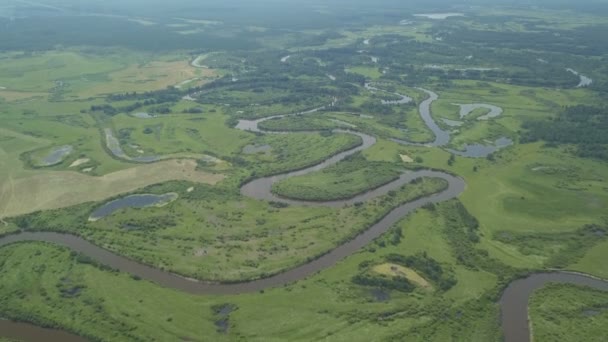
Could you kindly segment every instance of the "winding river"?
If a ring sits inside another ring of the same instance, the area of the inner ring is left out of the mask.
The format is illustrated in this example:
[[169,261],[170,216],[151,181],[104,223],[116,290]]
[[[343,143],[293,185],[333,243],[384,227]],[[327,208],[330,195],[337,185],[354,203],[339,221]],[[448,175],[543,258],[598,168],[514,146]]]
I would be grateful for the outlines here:
[[31,342],[46,341],[75,342],[88,342],[85,338],[60,330],[43,328],[27,323],[14,322],[0,319],[0,337],[12,339],[19,341]]
[[[393,209],[384,217],[359,235],[316,259],[266,278],[240,283],[223,284],[193,280],[146,265],[116,254],[93,244],[78,236],[49,232],[22,232],[0,238],[0,247],[19,242],[42,241],[57,244],[86,255],[102,264],[156,283],[162,286],[197,295],[217,294],[228,295],[255,292],[292,283],[310,276],[333,265],[362,248],[384,233],[400,220],[413,211],[429,203],[438,203],[455,198],[465,190],[466,185],[463,179],[440,171],[425,170],[403,173],[401,177],[385,185],[347,200],[315,202],[287,199],[274,195],[271,190],[273,184],[286,178],[303,175],[324,169],[359,151],[364,150],[376,144],[376,138],[360,132],[337,129],[333,132],[358,135],[362,140],[362,144],[333,156],[318,164],[305,169],[253,180],[241,187],[241,193],[246,196],[260,200],[274,201],[296,205],[306,205],[339,207],[365,201],[380,196],[422,177],[441,178],[447,182],[447,188],[436,193],[408,202]],[[502,320],[506,341],[511,342],[529,340],[527,316],[527,302],[533,290],[553,281],[589,285],[597,288],[608,289],[608,283],[584,276],[567,273],[543,274],[533,275],[526,279],[514,281],[505,291],[501,300]],[[31,341],[41,340],[41,336],[50,341],[57,334],[63,334],[62,341],[82,341],[82,338],[59,331],[43,329],[26,324],[0,320],[0,335]],[[425,122],[436,135],[433,146],[441,146],[449,143],[449,134],[440,130],[430,115],[430,104],[439,97],[431,91],[420,89],[428,94],[429,98],[420,104],[421,114]],[[326,106],[299,113],[273,116],[256,120],[241,120],[236,128],[256,132],[264,132],[258,127],[259,122],[294,115],[298,115],[317,112]],[[272,132],[280,134],[288,134],[288,132]]]
[[512,281],[503,293],[500,301],[502,328],[506,342],[527,342],[532,340],[531,337],[529,324],[528,305],[530,297],[534,291],[539,289],[550,283],[557,283],[570,284],[584,286],[599,290],[608,291],[608,281],[599,279],[579,273],[563,272],[553,272],[549,273],[539,273],[533,274],[526,278]]
[[[420,115],[428,129],[432,131],[435,137],[434,141],[427,143],[417,143],[391,137],[391,141],[404,145],[439,147],[443,147],[450,143],[450,133],[440,128],[432,116],[431,107],[432,103],[440,97],[435,92],[422,88],[415,88],[424,92],[429,96],[419,104],[419,110]],[[513,141],[507,138],[503,137],[497,140],[493,145],[471,144],[464,146],[464,151],[443,148],[450,153],[465,157],[474,158],[481,158],[486,157],[502,148],[512,145]],[[465,116],[475,109],[480,108],[490,109],[490,113],[478,118],[478,120],[487,120],[502,114],[502,108],[496,106],[485,104],[468,104],[466,105],[461,105],[461,118]],[[451,120],[443,119],[450,126],[456,126],[463,123]]]
[[434,120],[431,113],[431,104],[440,97],[434,92],[423,88],[415,88],[426,93],[428,96],[425,100],[421,102],[419,106],[419,110],[421,117],[428,128],[432,131],[435,136],[434,141],[426,144],[420,143],[414,143],[398,139],[390,139],[393,141],[401,144],[410,145],[425,146],[440,147],[448,144],[450,140],[450,136],[449,132],[442,130],[437,124]]

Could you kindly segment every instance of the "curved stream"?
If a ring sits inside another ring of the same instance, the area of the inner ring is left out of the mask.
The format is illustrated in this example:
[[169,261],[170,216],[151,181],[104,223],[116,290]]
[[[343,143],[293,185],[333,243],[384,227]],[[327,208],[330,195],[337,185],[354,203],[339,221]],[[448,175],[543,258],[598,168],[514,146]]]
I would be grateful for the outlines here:
[[[65,246],[73,250],[87,255],[98,261],[111,267],[155,282],[163,286],[177,289],[192,294],[233,294],[253,292],[294,282],[329,267],[363,247],[381,235],[410,212],[429,203],[439,203],[456,197],[465,190],[465,183],[463,179],[443,172],[427,170],[403,173],[400,178],[371,191],[360,194],[351,199],[322,202],[311,202],[281,198],[271,193],[272,185],[280,180],[321,170],[336,163],[357,152],[373,146],[377,141],[374,137],[361,133],[337,129],[333,132],[353,134],[362,138],[363,144],[337,154],[316,165],[300,170],[274,176],[255,179],[241,187],[241,193],[245,196],[261,200],[269,200],[291,204],[339,207],[364,201],[386,194],[391,190],[399,189],[403,185],[421,177],[443,178],[449,186],[444,190],[401,205],[393,209],[378,222],[353,239],[337,247],[315,260],[266,278],[241,283],[225,284],[197,281],[142,264],[99,247],[77,236],[50,232],[23,232],[0,238],[0,247],[13,243],[24,241],[46,241]],[[258,123],[287,115],[279,115],[253,121],[241,120],[237,128],[259,132]],[[319,108],[297,114],[313,113],[325,107]]]
[[[369,200],[399,188],[417,178],[428,177],[444,179],[449,185],[445,190],[408,202],[393,209],[383,218],[353,239],[333,249],[316,259],[269,277],[246,282],[221,284],[190,279],[137,262],[104,249],[74,235],[49,232],[22,232],[0,238],[0,247],[19,242],[30,241],[42,241],[57,244],[86,255],[102,264],[156,283],[162,286],[179,290],[191,294],[235,294],[253,292],[284,285],[303,279],[331,266],[365,246],[384,233],[405,216],[428,203],[438,203],[455,198],[464,191],[466,185],[463,179],[443,172],[427,170],[403,173],[400,178],[371,191],[360,194],[352,199],[322,202],[311,202],[281,198],[271,192],[272,185],[280,180],[321,170],[336,163],[357,152],[373,146],[376,142],[375,138],[363,133],[337,129],[333,132],[352,134],[361,137],[363,144],[333,156],[318,164],[307,168],[270,177],[255,179],[241,187],[241,194],[256,199],[274,201],[297,205],[309,205],[338,207]],[[522,320],[526,315],[528,299],[534,289],[552,281],[577,283],[583,285],[590,285],[608,289],[608,283],[583,276],[567,273],[547,274],[534,275],[527,279],[514,281],[504,293],[501,302],[503,327],[507,341],[526,341],[530,336],[526,334],[527,320]],[[29,341],[41,340],[40,336],[33,337],[27,334],[23,324],[7,321],[0,321],[1,335],[16,337]],[[254,120],[241,120],[237,126],[238,129],[262,132],[258,126],[259,122],[287,116],[313,113],[327,107],[325,106],[299,113],[280,115]],[[419,107],[428,109],[422,115],[426,122],[433,131],[440,130],[430,116],[430,104],[438,97],[435,93],[422,89],[430,95]],[[432,145],[439,146],[446,144],[450,137],[446,132],[445,136],[438,133]],[[67,334],[61,331],[45,330],[31,326],[39,332],[47,331],[49,339],[52,334]],[[73,335],[71,341],[83,341],[78,337]],[[286,132],[275,132],[279,134],[289,134]]]
[[408,145],[425,146],[440,147],[448,144],[450,140],[450,136],[449,132],[442,130],[434,120],[431,114],[431,104],[439,98],[438,94],[432,91],[422,88],[415,88],[428,94],[428,98],[421,102],[419,106],[419,110],[421,117],[428,128],[432,131],[435,136],[434,141],[429,143],[414,143],[399,139],[390,139],[393,141],[402,144]]
[[[389,140],[404,145],[439,147],[443,147],[450,143],[450,133],[441,129],[432,116],[431,107],[432,103],[440,97],[435,92],[422,88],[415,88],[424,92],[429,96],[419,104],[419,113],[425,124],[433,133],[435,137],[434,141],[427,143],[416,143],[400,139],[392,138]],[[493,145],[471,144],[464,145],[464,151],[449,149],[444,149],[453,154],[471,158],[481,158],[486,157],[502,148],[512,145],[513,141],[504,137],[498,139]],[[461,117],[465,116],[471,111],[477,108],[487,108],[491,110],[490,113],[478,118],[478,120],[486,120],[502,114],[502,108],[496,106],[485,104],[470,104],[466,105],[461,105]],[[451,121],[454,123],[461,124],[461,122]],[[448,125],[451,125],[450,120],[448,120]]]
[[529,300],[534,291],[541,288],[549,283],[557,283],[570,284],[590,287],[594,289],[608,291],[608,281],[599,279],[579,273],[561,272],[555,272],[551,273],[539,273],[533,274],[526,278],[512,281],[503,293],[500,301],[502,328],[506,342],[526,342],[531,341],[529,322],[528,307]]

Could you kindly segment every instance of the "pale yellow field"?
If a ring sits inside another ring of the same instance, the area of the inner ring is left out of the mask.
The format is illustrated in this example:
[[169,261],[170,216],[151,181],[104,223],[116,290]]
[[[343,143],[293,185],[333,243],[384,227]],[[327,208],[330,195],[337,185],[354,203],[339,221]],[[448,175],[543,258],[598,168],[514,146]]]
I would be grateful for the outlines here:
[[115,172],[99,177],[89,176],[81,173],[69,171],[44,171],[34,170],[21,172],[18,178],[9,177],[3,180],[0,186],[0,218],[28,213],[39,210],[54,209],[70,206],[90,201],[98,201],[153,184],[174,180],[184,180],[201,183],[214,184],[224,179],[224,175],[195,171],[197,165],[194,160],[168,160],[148,165],[140,165],[127,169]]
[[48,93],[40,92],[25,92],[6,90],[0,90],[0,98],[2,98],[7,101],[15,101],[27,99],[37,97],[42,97],[46,98],[49,94]]
[[407,163],[411,163],[415,160],[409,156],[405,154],[400,154],[400,157],[403,162]]
[[413,283],[423,288],[427,289],[431,289],[432,285],[425,279],[418,274],[413,270],[409,268],[399,265],[391,263],[386,263],[375,266],[373,269],[374,272],[385,275],[390,276],[401,276],[405,277]]
[[4,140],[0,147],[0,220],[5,217],[29,213],[34,211],[66,207],[90,201],[98,201],[147,186],[172,180],[185,180],[200,183],[215,184],[223,179],[225,175],[196,171],[197,164],[195,160],[187,159],[177,159],[160,161],[156,163],[135,166],[97,177],[73,171],[28,170],[23,168],[23,164],[19,159],[19,153],[38,147],[48,145],[49,141],[20,133],[0,128],[0,138]]
[[121,92],[130,92],[135,91],[140,92],[158,90],[174,85],[189,79],[198,78],[204,79],[213,77],[217,74],[211,69],[198,69],[193,67],[186,61],[179,61],[167,62],[155,61],[140,65],[131,65],[125,68],[108,74],[110,81],[98,84],[92,87],[84,89],[78,93],[79,97],[88,97],[99,95]]

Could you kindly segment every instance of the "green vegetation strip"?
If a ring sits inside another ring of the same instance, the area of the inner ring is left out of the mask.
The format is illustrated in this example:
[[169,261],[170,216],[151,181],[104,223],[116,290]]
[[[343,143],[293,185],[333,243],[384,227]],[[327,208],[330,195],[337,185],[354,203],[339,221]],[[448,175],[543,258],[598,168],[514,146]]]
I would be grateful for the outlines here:
[[395,165],[383,162],[369,162],[359,153],[346,158],[341,162],[318,172],[298,177],[293,177],[274,184],[272,190],[276,194],[280,196],[293,199],[315,201],[326,201],[351,198],[359,194],[376,188],[397,179],[403,171],[398,169]]

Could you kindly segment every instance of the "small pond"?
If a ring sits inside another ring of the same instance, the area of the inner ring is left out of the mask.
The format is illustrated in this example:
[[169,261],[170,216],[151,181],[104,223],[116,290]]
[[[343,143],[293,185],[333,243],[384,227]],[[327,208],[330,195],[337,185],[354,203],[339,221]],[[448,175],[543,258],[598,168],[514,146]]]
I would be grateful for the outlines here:
[[73,151],[73,147],[70,145],[66,145],[54,149],[54,150],[50,151],[48,155],[44,157],[41,163],[41,166],[52,166],[61,163],[64,159],[66,157]]
[[474,111],[478,109],[485,109],[489,110],[489,113],[478,117],[477,120],[486,120],[500,116],[503,112],[503,109],[497,106],[492,105],[488,104],[479,103],[467,104],[459,104],[453,103],[460,107],[460,118],[463,119]]
[[451,149],[446,149],[447,151],[456,155],[467,157],[476,158],[481,158],[486,157],[502,148],[512,145],[513,141],[510,139],[505,137],[501,137],[495,141],[494,145],[470,144],[464,145],[464,151],[455,150]]
[[109,202],[96,209],[90,216],[89,220],[94,221],[104,218],[121,209],[126,208],[142,208],[154,206],[160,207],[176,200],[179,196],[175,193],[168,193],[163,195],[147,194],[141,194],[126,196],[126,197]]

